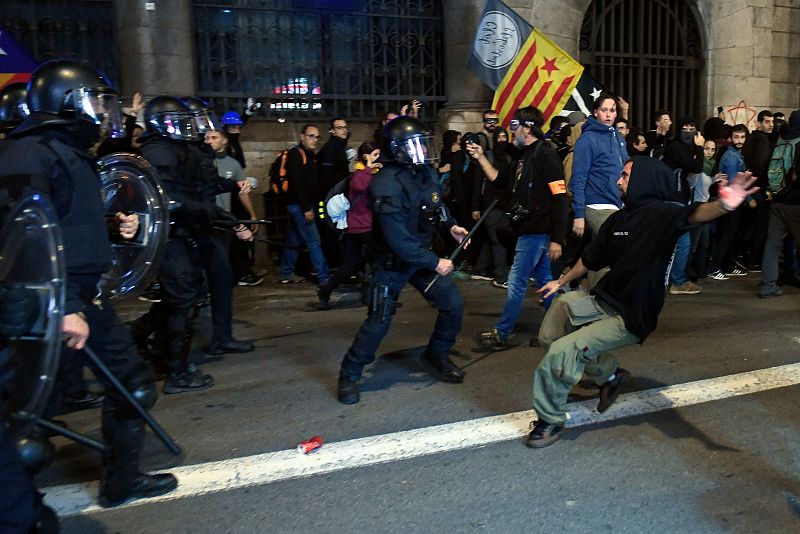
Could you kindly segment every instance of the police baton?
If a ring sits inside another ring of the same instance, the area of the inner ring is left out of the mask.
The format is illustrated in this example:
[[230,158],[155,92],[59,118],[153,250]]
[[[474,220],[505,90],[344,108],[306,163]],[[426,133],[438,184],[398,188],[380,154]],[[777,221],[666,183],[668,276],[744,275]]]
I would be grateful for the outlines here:
[[218,220],[213,222],[213,225],[220,226],[227,226],[252,225],[263,225],[270,224],[274,221],[267,219],[256,219],[254,220]]
[[[482,215],[473,227],[461,241],[452,253],[446,258],[453,260],[458,256],[467,245],[475,233],[484,221],[489,212],[493,209],[497,202],[497,198],[490,203],[490,204],[484,211]],[[426,294],[441,276],[437,273],[435,276],[424,290],[423,293]]]

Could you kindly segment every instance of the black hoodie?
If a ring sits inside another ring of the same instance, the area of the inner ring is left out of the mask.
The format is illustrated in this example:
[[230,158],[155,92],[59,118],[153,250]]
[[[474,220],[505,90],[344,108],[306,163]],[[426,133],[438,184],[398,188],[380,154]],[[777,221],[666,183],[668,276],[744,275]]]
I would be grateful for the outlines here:
[[697,205],[684,206],[671,201],[675,195],[674,174],[662,161],[652,158],[635,156],[623,209],[614,213],[607,219],[582,255],[583,264],[590,270],[599,270],[605,267],[611,268],[592,291],[605,303],[620,313],[628,330],[643,341],[656,328],[657,318],[663,306],[669,268],[678,237],[689,227],[687,219]]

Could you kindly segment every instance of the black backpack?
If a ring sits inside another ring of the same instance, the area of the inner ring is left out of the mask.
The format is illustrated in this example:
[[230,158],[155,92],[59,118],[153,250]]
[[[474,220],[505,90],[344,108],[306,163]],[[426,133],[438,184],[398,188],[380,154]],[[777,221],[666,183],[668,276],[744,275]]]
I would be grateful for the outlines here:
[[[289,186],[286,174],[286,163],[291,149],[286,149],[281,151],[275,160],[271,165],[268,173],[269,179],[269,189],[272,193],[280,195],[285,195],[288,191]],[[304,167],[307,163],[306,153],[303,150],[296,146],[301,156]]]

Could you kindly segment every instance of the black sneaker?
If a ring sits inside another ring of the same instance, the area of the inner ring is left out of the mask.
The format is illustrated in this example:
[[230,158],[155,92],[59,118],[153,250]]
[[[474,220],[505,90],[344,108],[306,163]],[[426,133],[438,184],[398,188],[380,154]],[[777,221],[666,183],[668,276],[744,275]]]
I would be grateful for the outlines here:
[[329,301],[331,292],[327,285],[319,285],[316,289],[318,300],[318,304],[317,308],[320,310],[326,310],[330,309]]
[[138,300],[145,302],[157,303],[161,302],[162,299],[160,290],[153,289],[149,289],[144,292],[138,296]]
[[212,340],[210,344],[205,349],[205,353],[212,355],[220,355],[232,353],[246,353],[254,351],[254,345],[251,341],[245,340],[240,341],[233,338],[226,340]]
[[507,340],[501,338],[497,329],[496,328],[491,330],[480,333],[477,335],[477,339],[482,348],[497,351],[507,350],[509,347]]
[[260,285],[263,281],[263,277],[252,275],[246,275],[241,278],[237,283],[237,285],[242,286],[256,286]]
[[360,392],[358,382],[350,379],[350,378],[340,376],[337,385],[337,397],[339,401],[344,404],[350,405],[358,403],[360,399]]
[[598,402],[597,409],[598,412],[603,413],[612,405],[619,395],[621,386],[624,381],[631,376],[631,373],[621,368],[617,368],[614,373],[614,378],[604,383],[600,388],[600,398]]
[[531,431],[525,440],[525,446],[532,448],[542,448],[550,445],[559,439],[564,428],[564,424],[549,423],[542,420],[531,422]]

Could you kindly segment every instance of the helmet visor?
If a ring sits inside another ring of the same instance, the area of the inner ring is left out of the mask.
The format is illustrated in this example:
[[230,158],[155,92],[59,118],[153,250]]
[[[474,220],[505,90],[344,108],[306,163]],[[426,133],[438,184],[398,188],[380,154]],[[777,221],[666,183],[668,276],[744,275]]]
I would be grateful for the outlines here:
[[404,163],[416,165],[431,164],[438,162],[438,157],[433,136],[429,134],[422,134],[400,139],[392,142],[395,160]]
[[154,114],[149,121],[150,129],[161,136],[177,140],[197,140],[197,135],[194,120],[190,113],[177,111],[168,111]]
[[200,112],[195,112],[193,116],[193,126],[197,135],[197,140],[202,140],[205,135],[208,131],[218,131],[223,129],[222,125],[212,110],[205,110]]
[[124,137],[126,134],[121,116],[120,106],[118,96],[114,93],[96,91],[84,89],[73,94],[79,97],[80,101],[74,103],[74,108],[76,115],[92,121],[99,126],[109,137],[116,138]]

